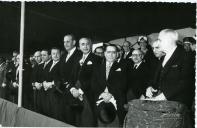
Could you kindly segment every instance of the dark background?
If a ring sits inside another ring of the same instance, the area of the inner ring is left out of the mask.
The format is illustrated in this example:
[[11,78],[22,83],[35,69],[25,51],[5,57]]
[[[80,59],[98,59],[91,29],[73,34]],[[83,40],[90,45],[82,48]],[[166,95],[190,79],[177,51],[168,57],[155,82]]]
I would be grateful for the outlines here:
[[[25,53],[29,54],[38,49],[46,48],[50,48],[54,46],[58,47],[63,48],[63,38],[65,34],[69,33],[73,33],[78,38],[85,36],[92,38],[95,43],[100,41],[105,42],[115,39],[132,36],[144,34],[150,34],[154,32],[158,32],[162,29],[166,28],[179,29],[187,27],[195,28],[196,22],[196,4],[186,3],[159,3],[125,2],[112,2],[114,3],[106,2],[57,2],[26,2],[25,23]],[[19,50],[20,24],[20,2],[0,2],[0,40],[1,44],[0,49],[0,53],[11,53],[13,49]]]

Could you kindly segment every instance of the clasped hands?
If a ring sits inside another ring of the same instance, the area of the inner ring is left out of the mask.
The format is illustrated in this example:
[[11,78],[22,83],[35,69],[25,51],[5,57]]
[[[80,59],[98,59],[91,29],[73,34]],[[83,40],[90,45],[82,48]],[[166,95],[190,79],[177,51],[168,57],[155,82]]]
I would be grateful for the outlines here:
[[54,81],[50,82],[48,82],[44,81],[43,84],[44,90],[46,91],[51,88],[52,88],[53,84],[54,86]]
[[18,87],[19,86],[17,82],[13,82],[12,84],[14,88]]
[[2,86],[3,88],[6,87],[6,83],[2,83]]
[[159,95],[155,96],[153,96],[153,93],[157,92],[159,90],[152,88],[151,86],[147,88],[146,91],[146,97],[148,98],[146,98],[143,96],[140,97],[141,100],[149,100],[156,101],[167,100],[164,94],[165,93],[160,93]]
[[74,98],[77,98],[82,101],[83,99],[83,91],[81,89],[77,89],[73,87],[73,88],[70,89],[70,91]]
[[42,83],[34,82],[36,83],[32,83],[33,89],[36,90],[36,89],[40,90],[42,86]]
[[112,98],[112,94],[111,94],[107,92],[103,92],[99,97],[99,99],[104,99],[102,100],[106,103],[109,103],[111,98]]

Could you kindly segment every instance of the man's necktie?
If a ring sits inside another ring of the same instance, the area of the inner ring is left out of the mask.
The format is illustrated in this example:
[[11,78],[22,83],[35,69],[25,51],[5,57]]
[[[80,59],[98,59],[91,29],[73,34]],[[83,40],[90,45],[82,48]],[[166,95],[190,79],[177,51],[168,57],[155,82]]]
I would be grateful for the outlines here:
[[66,62],[67,62],[70,56],[70,53],[68,53],[66,59],[65,63]]
[[125,60],[127,56],[127,53],[125,51],[124,58]]
[[133,69],[137,69],[137,65],[134,65]]
[[45,68],[47,64],[45,61],[43,69],[45,69]]
[[85,60],[85,56],[83,55],[82,59],[80,61],[80,66],[82,66],[84,64]]
[[109,63],[107,63],[106,66],[106,79],[108,79],[109,73],[112,65]]

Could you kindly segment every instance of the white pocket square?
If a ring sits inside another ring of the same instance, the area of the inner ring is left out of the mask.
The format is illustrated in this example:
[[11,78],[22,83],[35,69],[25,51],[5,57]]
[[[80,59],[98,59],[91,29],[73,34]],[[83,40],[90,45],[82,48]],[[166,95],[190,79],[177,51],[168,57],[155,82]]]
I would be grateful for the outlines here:
[[178,67],[178,65],[173,65],[170,67],[174,68]]
[[87,65],[91,65],[92,63],[92,61],[89,61],[88,60]]
[[121,71],[121,68],[119,68],[115,71]]

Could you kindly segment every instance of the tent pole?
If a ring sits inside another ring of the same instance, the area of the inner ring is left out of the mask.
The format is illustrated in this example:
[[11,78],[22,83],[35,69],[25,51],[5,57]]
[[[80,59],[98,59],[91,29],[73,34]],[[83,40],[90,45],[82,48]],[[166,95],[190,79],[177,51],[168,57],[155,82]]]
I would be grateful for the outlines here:
[[21,14],[20,29],[20,62],[19,67],[20,65],[19,70],[19,80],[18,95],[18,107],[22,107],[22,92],[23,76],[23,59],[24,43],[24,29],[25,13],[25,1],[21,1]]

